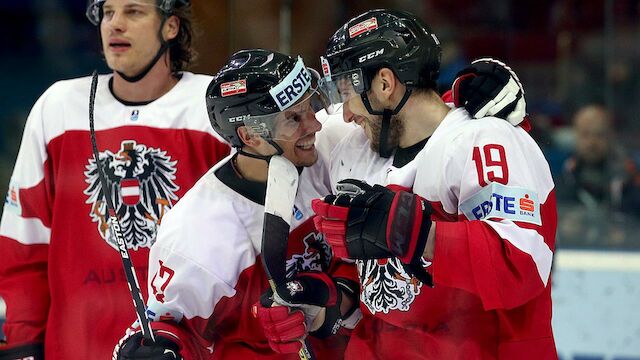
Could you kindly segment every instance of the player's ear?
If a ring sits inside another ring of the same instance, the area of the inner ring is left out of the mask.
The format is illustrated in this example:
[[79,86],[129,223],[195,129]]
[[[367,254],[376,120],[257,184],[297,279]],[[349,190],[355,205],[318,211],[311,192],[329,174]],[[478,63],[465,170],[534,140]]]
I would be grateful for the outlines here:
[[258,147],[261,143],[263,141],[261,137],[255,134],[251,133],[247,127],[245,126],[241,126],[236,129],[237,134],[239,138],[242,142],[245,145],[253,147]]
[[163,28],[163,36],[165,41],[168,41],[173,39],[177,37],[180,27],[180,20],[177,16],[173,15],[175,16],[170,16],[165,22]]
[[399,83],[395,75],[392,70],[382,67],[378,72],[372,83],[373,90],[377,92],[381,100],[386,104],[392,96],[397,87]]

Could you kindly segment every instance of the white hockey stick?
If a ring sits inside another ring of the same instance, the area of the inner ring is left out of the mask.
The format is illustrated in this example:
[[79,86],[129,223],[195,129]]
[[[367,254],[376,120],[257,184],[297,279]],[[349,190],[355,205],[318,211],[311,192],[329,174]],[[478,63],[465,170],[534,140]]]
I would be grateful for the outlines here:
[[[298,185],[299,174],[295,166],[284,157],[276,155],[270,158],[265,203],[261,253],[263,265],[272,290],[276,293],[277,285],[286,282],[286,261],[288,245],[289,232]],[[303,340],[299,355],[301,360],[314,360],[315,356],[306,340]]]

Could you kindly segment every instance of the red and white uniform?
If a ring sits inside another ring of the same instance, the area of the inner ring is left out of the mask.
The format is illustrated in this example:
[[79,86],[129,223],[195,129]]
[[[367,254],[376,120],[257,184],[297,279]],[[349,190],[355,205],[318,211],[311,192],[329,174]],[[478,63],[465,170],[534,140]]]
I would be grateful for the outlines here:
[[[183,346],[183,355],[188,359],[299,359],[297,354],[277,354],[270,348],[259,321],[252,314],[252,307],[269,287],[260,257],[261,249],[266,183],[251,182],[238,177],[231,165],[232,155],[211,169],[181,200],[165,217],[150,255],[149,301],[148,307],[152,314],[152,328],[172,333]],[[288,242],[287,275],[310,270],[329,272],[335,276],[357,279],[352,265],[333,264],[330,248],[315,228],[312,218],[311,200],[331,192],[328,171],[323,155],[313,166],[302,169],[293,211],[290,236]],[[343,355],[347,338],[339,334],[322,341],[310,337],[313,349],[320,359],[340,359]],[[335,143],[334,137],[342,137],[344,127],[341,118],[334,117],[317,136],[316,146],[321,149],[332,148]]]
[[[106,359],[111,355],[114,345],[135,316],[119,253],[105,220],[106,209],[97,174],[88,127],[88,112],[91,77],[56,82],[37,101],[28,117],[21,146],[10,184],[0,228],[0,294],[7,303],[7,317],[4,329],[9,345],[44,342],[47,359]],[[156,228],[169,208],[214,164],[229,153],[229,147],[211,128],[205,108],[205,91],[212,77],[184,72],[175,86],[160,98],[147,104],[123,104],[112,95],[108,85],[111,75],[100,76],[95,105],[95,125],[100,158],[113,189],[112,195],[140,282],[146,283],[148,251],[156,236]]]
[[408,187],[431,202],[434,212],[432,219],[437,224],[434,262],[425,264],[433,276],[435,287],[429,288],[407,274],[397,259],[358,261],[361,290],[361,305],[364,317],[353,332],[345,358],[462,359],[557,359],[551,326],[550,272],[555,243],[556,217],[554,186],[548,165],[540,149],[526,131],[498,118],[471,119],[464,109],[451,110],[413,161],[400,168],[393,167],[393,159],[383,159],[371,150],[362,130],[356,130],[341,142],[332,154],[331,183],[350,177],[384,185],[396,184]]

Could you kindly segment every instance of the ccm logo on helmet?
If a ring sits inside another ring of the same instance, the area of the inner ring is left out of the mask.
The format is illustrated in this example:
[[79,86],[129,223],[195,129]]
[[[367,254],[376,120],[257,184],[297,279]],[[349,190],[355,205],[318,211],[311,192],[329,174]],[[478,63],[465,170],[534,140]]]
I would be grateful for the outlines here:
[[244,121],[250,117],[249,113],[244,115],[236,116],[237,117],[232,117],[228,118],[229,123],[243,122]]
[[383,54],[384,52],[384,48],[381,48],[363,56],[359,57],[358,62],[361,63],[368,60],[372,59]]

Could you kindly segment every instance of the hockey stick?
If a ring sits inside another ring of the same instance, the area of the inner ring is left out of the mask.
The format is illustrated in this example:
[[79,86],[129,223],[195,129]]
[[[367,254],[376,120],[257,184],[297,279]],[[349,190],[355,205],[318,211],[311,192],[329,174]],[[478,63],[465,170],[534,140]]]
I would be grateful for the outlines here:
[[104,171],[100,164],[95,132],[94,127],[94,114],[95,100],[98,81],[98,76],[97,71],[93,71],[92,78],[89,102],[89,122],[90,134],[94,158],[107,208],[109,215],[109,225],[112,235],[116,238],[118,247],[127,281],[144,338],[151,341],[155,342],[155,338],[151,329],[149,321],[146,315],[146,309],[136,275],[121,229],[110,194],[110,189],[105,176]]
[[[270,158],[265,204],[261,251],[262,262],[270,285],[275,294],[277,285],[286,283],[286,260],[288,245],[289,232],[296,194],[298,187],[298,172],[294,165],[284,157],[276,155]],[[302,346],[298,354],[301,360],[313,360],[315,357],[306,339],[301,341]]]

